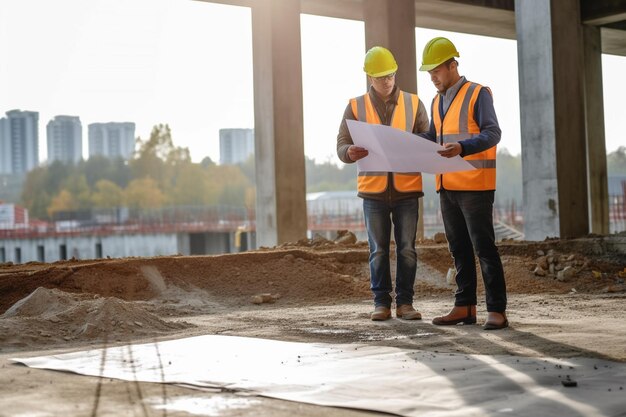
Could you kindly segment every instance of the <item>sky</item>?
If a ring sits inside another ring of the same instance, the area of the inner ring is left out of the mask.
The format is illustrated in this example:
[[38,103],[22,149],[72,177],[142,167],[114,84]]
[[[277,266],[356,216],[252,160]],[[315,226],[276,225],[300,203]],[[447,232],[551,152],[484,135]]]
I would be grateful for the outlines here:
[[[219,162],[219,128],[254,128],[251,13],[248,8],[185,0],[0,0],[0,114],[13,109],[38,111],[40,115],[40,160],[47,157],[45,126],[56,115],[80,116],[83,127],[83,155],[87,157],[87,125],[96,122],[136,122],[136,136],[146,139],[155,124],[169,123],[175,146],[189,147],[193,161],[199,162],[206,156]],[[301,15],[305,155],[320,162],[340,163],[335,153],[336,137],[341,118],[349,99],[365,93],[366,79],[362,70],[365,47],[363,22],[306,15]],[[425,43],[434,36],[446,36],[455,43],[460,53],[460,72],[469,79],[490,87],[503,134],[500,147],[519,155],[521,146],[516,41],[416,28],[416,39],[418,63]],[[625,92],[621,78],[626,72],[626,58],[603,55],[606,144],[608,153],[626,144],[621,124],[626,118],[626,107],[620,101]],[[435,92],[427,73],[401,67],[398,71],[416,71],[419,97],[428,107]]]

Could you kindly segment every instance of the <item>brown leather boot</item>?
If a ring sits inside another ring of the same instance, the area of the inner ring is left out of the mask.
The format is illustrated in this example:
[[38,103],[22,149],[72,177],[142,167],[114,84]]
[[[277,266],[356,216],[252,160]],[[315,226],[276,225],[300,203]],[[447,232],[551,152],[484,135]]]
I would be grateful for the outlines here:
[[483,327],[484,330],[494,330],[503,329],[508,327],[508,320],[506,316],[505,312],[500,313],[498,312],[489,312],[487,320]]
[[432,321],[433,324],[438,325],[455,325],[459,323],[470,324],[476,324],[476,305],[468,305],[466,306],[456,306],[445,316],[439,317],[435,317]]
[[371,320],[376,321],[382,321],[387,320],[391,318],[391,309],[383,306],[377,306],[371,314]]
[[411,304],[407,304],[397,306],[396,311],[396,317],[406,320],[420,320],[422,317],[421,313],[415,310]]

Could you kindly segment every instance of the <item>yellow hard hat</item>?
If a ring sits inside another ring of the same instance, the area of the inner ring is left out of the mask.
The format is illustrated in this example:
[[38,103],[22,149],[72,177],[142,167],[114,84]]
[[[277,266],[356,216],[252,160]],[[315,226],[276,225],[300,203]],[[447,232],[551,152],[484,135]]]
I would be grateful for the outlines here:
[[424,48],[422,60],[422,64],[419,70],[422,71],[429,71],[444,63],[451,58],[460,56],[456,48],[452,42],[446,38],[442,37],[436,37],[429,41]]
[[364,70],[370,77],[381,77],[396,72],[398,68],[396,61],[392,53],[387,48],[376,46],[368,50],[365,56],[364,65]]

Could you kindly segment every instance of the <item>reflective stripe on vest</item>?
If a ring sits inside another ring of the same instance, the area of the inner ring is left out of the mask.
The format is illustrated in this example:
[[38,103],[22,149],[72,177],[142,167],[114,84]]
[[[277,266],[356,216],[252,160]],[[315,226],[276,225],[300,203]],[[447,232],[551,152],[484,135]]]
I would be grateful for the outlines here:
[[[438,143],[442,144],[459,142],[480,135],[480,129],[474,119],[474,108],[477,98],[482,86],[475,83],[467,82],[462,86],[450,105],[442,121],[439,108],[440,96],[436,95],[433,105],[433,123],[437,132]],[[442,188],[449,190],[468,191],[476,191],[495,190],[496,184],[496,146],[481,152],[463,157],[477,169],[466,171],[442,174],[436,176],[436,187],[438,191]]]
[[[402,130],[412,132],[417,115],[418,105],[418,96],[406,92],[400,91],[397,104],[394,110],[390,126]],[[388,186],[388,172],[360,172],[358,175],[358,191],[362,193],[377,194],[385,191]],[[382,124],[379,116],[368,93],[364,95],[350,100],[353,113],[357,120],[373,124]],[[393,180],[394,188],[400,192],[422,192],[422,180],[421,173],[417,172],[411,172],[409,173],[393,173]]]

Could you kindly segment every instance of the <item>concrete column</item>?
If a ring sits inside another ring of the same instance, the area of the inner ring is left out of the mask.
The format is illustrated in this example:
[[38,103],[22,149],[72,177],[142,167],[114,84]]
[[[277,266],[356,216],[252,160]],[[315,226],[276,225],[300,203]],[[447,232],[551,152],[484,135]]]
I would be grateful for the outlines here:
[[[364,12],[366,50],[374,46],[382,46],[387,48],[393,53],[398,65],[398,71],[396,77],[396,83],[402,90],[413,93],[417,93],[417,69],[415,33],[415,0],[364,0],[363,4]],[[423,202],[421,198],[419,204],[420,215],[417,233],[417,238],[423,238],[424,234],[423,213]],[[425,100],[421,97],[422,101],[429,101],[429,97]]]
[[300,22],[300,0],[265,0],[254,2],[252,9],[255,124],[255,158],[257,189],[256,214],[257,246],[270,246],[289,241],[296,241],[306,237],[307,225],[303,124],[301,49]]
[[609,222],[607,164],[604,123],[603,94],[601,48],[601,39],[600,28],[583,25],[585,73],[585,103],[587,134],[587,157],[590,199],[589,200],[589,207],[591,219],[591,232],[597,234],[609,234]]
[[589,232],[588,212],[586,135],[584,104],[584,76],[582,26],[580,22],[580,6],[578,0],[537,0],[533,1],[515,0],[520,89],[525,235],[528,240],[541,240],[548,236],[573,237],[585,235]]
[[397,85],[406,92],[417,92],[415,26],[415,4],[413,0],[363,0],[365,30],[366,50],[374,46],[382,46],[388,48],[394,55],[399,67],[396,78]]

